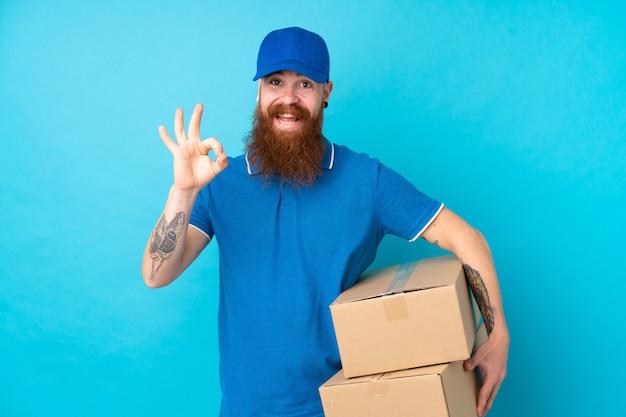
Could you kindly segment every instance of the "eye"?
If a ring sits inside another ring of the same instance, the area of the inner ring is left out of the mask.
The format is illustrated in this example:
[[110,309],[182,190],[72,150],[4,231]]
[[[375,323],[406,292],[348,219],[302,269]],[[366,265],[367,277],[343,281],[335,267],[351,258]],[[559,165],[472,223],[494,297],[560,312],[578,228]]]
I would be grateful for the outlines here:
[[279,80],[275,78],[268,80],[268,84],[276,86],[280,85],[280,80]]
[[302,81],[301,84],[302,87],[306,89],[312,88],[313,86],[313,84],[311,82],[307,81]]

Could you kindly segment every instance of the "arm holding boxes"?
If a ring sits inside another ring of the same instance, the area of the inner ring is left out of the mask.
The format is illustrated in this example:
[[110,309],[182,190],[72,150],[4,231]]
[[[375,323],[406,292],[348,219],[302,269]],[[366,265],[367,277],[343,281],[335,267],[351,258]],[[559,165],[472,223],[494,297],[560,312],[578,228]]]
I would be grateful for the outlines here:
[[446,250],[453,252],[461,261],[465,270],[467,278],[484,320],[489,336],[488,340],[465,363],[466,370],[471,370],[477,367],[483,371],[485,378],[479,394],[477,409],[478,415],[485,415],[490,408],[502,382],[506,375],[509,344],[509,335],[504,314],[501,294],[492,256],[488,244],[481,233],[451,211],[445,208],[424,232],[422,237],[428,241]]

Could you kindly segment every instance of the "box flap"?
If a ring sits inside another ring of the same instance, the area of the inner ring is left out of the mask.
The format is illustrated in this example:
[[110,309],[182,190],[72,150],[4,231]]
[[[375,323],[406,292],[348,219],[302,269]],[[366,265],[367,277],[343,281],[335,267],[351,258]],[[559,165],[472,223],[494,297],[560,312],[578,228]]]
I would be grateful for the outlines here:
[[478,389],[476,378],[474,373],[463,370],[463,361],[452,362],[442,375],[446,401],[450,417],[476,417],[476,412]]
[[383,375],[382,373],[377,374],[357,377],[349,378],[349,379],[345,377],[343,370],[340,370],[328,380],[323,384],[321,388],[349,384],[356,384],[361,383],[374,382],[380,380]]
[[462,270],[461,264],[455,255],[447,255],[438,257],[425,259],[410,263],[365,272],[354,286],[344,291],[332,304],[340,304],[402,292],[416,291],[431,288],[452,285],[456,282]]
[[442,374],[449,365],[449,363],[444,364],[433,365],[403,370],[385,373],[381,376],[381,380],[394,379],[410,377],[417,377],[427,375],[437,375]]

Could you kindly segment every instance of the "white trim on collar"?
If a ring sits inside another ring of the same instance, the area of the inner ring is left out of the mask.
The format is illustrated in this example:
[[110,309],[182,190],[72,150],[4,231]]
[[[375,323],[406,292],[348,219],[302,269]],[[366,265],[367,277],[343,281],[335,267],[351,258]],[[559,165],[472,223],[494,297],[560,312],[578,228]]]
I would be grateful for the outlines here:
[[334,143],[328,142],[331,146],[331,153],[330,160],[328,168],[329,170],[333,168],[334,164],[335,152],[335,148]]
[[248,152],[245,153],[245,158],[247,169],[247,171],[249,175],[253,175],[251,169],[250,163],[248,157]]

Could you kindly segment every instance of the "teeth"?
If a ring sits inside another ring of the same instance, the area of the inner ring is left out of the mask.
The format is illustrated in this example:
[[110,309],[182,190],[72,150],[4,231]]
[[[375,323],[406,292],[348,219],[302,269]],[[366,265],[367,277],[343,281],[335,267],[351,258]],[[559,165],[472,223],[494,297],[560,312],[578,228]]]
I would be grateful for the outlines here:
[[294,114],[288,113],[284,113],[282,114],[278,114],[276,119],[280,125],[286,128],[291,128],[298,125],[298,117]]

